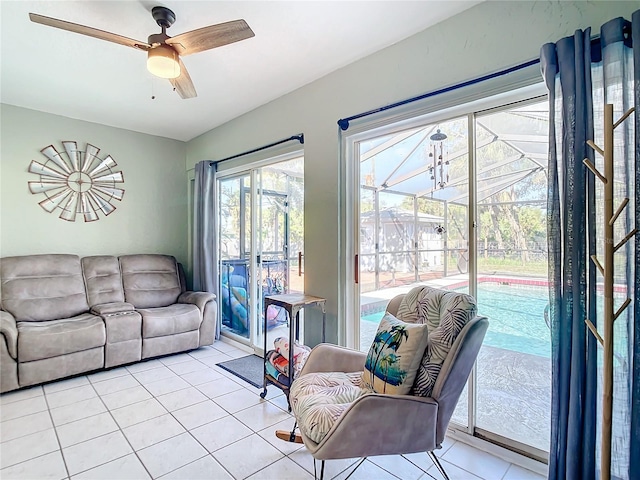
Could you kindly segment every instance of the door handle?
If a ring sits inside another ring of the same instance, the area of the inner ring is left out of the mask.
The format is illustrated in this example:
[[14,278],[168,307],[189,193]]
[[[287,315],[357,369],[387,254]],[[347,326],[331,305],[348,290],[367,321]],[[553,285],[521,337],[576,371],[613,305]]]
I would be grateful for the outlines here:
[[298,276],[302,276],[302,259],[303,255],[301,251],[299,251],[298,254]]
[[355,256],[354,268],[355,272],[355,283],[358,284],[359,282],[359,256],[357,253]]

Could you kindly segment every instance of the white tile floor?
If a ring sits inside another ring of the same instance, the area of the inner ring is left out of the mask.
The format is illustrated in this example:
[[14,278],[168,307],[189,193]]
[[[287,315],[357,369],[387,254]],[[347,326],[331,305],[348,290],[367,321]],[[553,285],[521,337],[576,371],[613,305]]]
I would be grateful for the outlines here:
[[[274,430],[291,428],[293,421],[286,409],[286,398],[272,385],[265,401],[259,397],[259,390],[215,365],[219,362],[247,354],[231,345],[218,342],[211,347],[205,347],[189,353],[178,354],[5,394],[0,396],[0,479],[189,479],[313,479],[313,459],[303,446],[282,441],[275,437]],[[541,476],[459,442],[447,440],[438,454],[451,479],[518,480],[542,480]],[[403,456],[374,457],[365,461],[350,477],[355,480],[389,479],[428,480],[441,478],[425,453]],[[342,480],[350,474],[357,460],[327,461],[324,478]]]

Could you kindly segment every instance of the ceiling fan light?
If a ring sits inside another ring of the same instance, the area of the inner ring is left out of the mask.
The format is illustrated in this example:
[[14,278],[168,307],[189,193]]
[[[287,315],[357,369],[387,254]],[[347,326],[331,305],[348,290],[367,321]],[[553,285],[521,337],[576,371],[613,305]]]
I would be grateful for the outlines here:
[[171,47],[167,45],[161,45],[148,51],[147,68],[152,74],[162,78],[177,78],[181,73],[178,55],[176,51]]

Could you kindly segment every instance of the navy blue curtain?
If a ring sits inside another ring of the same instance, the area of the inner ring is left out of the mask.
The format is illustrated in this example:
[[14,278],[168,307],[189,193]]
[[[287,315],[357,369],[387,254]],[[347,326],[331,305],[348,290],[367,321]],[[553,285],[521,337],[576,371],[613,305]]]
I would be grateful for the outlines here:
[[588,287],[595,293],[595,282],[586,282],[594,277],[593,269],[586,261],[588,254],[596,253],[592,247],[594,234],[592,222],[587,222],[587,198],[593,200],[593,180],[589,178],[582,160],[589,157],[593,160],[593,154],[586,146],[586,139],[593,139],[593,111],[591,101],[591,51],[590,28],[552,44],[544,45],[541,52],[541,64],[549,95],[549,180],[547,218],[549,246],[550,311],[552,343],[552,417],[549,467],[551,480],[578,479],[593,480],[595,470],[595,414],[596,410],[595,341],[588,333],[584,321],[588,314],[593,318],[594,305],[588,305]]
[[[633,330],[630,336],[633,340],[632,361],[631,415],[630,442],[630,463],[629,470],[631,478],[631,472],[640,472],[640,266],[640,232],[635,235],[635,253],[633,258],[635,267],[634,284],[634,311]],[[638,220],[640,213],[640,47],[633,49],[634,69],[634,78],[635,128],[635,199],[636,225],[640,224]],[[632,40],[636,46],[640,45],[640,10],[635,12],[632,17]]]
[[[598,478],[600,434],[599,352],[597,343],[586,327],[585,319],[589,318],[597,325],[601,315],[597,291],[597,270],[588,258],[601,250],[602,188],[582,162],[587,157],[597,166],[600,160],[586,144],[589,139],[601,144],[602,114],[605,102],[614,104],[614,119],[635,104],[637,110],[640,93],[640,47],[633,51],[633,44],[640,45],[640,10],[630,22],[619,17],[603,25],[598,40],[592,41],[590,29],[576,31],[575,35],[543,46],[541,50],[542,73],[549,91],[550,121],[549,133],[548,228],[551,333],[552,337],[552,400],[549,475],[550,480],[590,480]],[[635,299],[625,315],[617,318],[615,336],[616,354],[614,389],[614,445],[612,473],[614,478],[640,478],[640,380],[633,382],[640,369],[640,315],[639,292],[640,235],[615,258],[622,272],[616,279],[619,290]],[[626,196],[632,200],[627,211],[617,222],[625,233],[638,224],[640,173],[640,156],[638,142],[638,115],[616,131],[616,194],[615,207]]]

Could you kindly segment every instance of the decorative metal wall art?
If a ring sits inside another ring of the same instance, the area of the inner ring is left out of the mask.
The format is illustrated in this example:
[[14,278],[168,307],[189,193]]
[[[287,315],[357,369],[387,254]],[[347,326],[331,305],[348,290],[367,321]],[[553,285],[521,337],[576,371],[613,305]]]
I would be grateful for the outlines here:
[[75,141],[63,141],[64,152],[58,152],[52,144],[40,150],[47,159],[44,163],[32,160],[28,168],[29,172],[39,176],[38,181],[28,181],[31,194],[43,194],[46,198],[38,203],[47,213],[52,213],[58,209],[62,211],[58,218],[72,222],[81,215],[86,223],[99,220],[98,212],[109,216],[116,208],[113,204],[114,200],[122,201],[124,190],[116,185],[125,182],[122,171],[115,171],[117,163],[109,154],[101,160],[98,156],[100,149],[88,143],[84,151],[78,149]]

